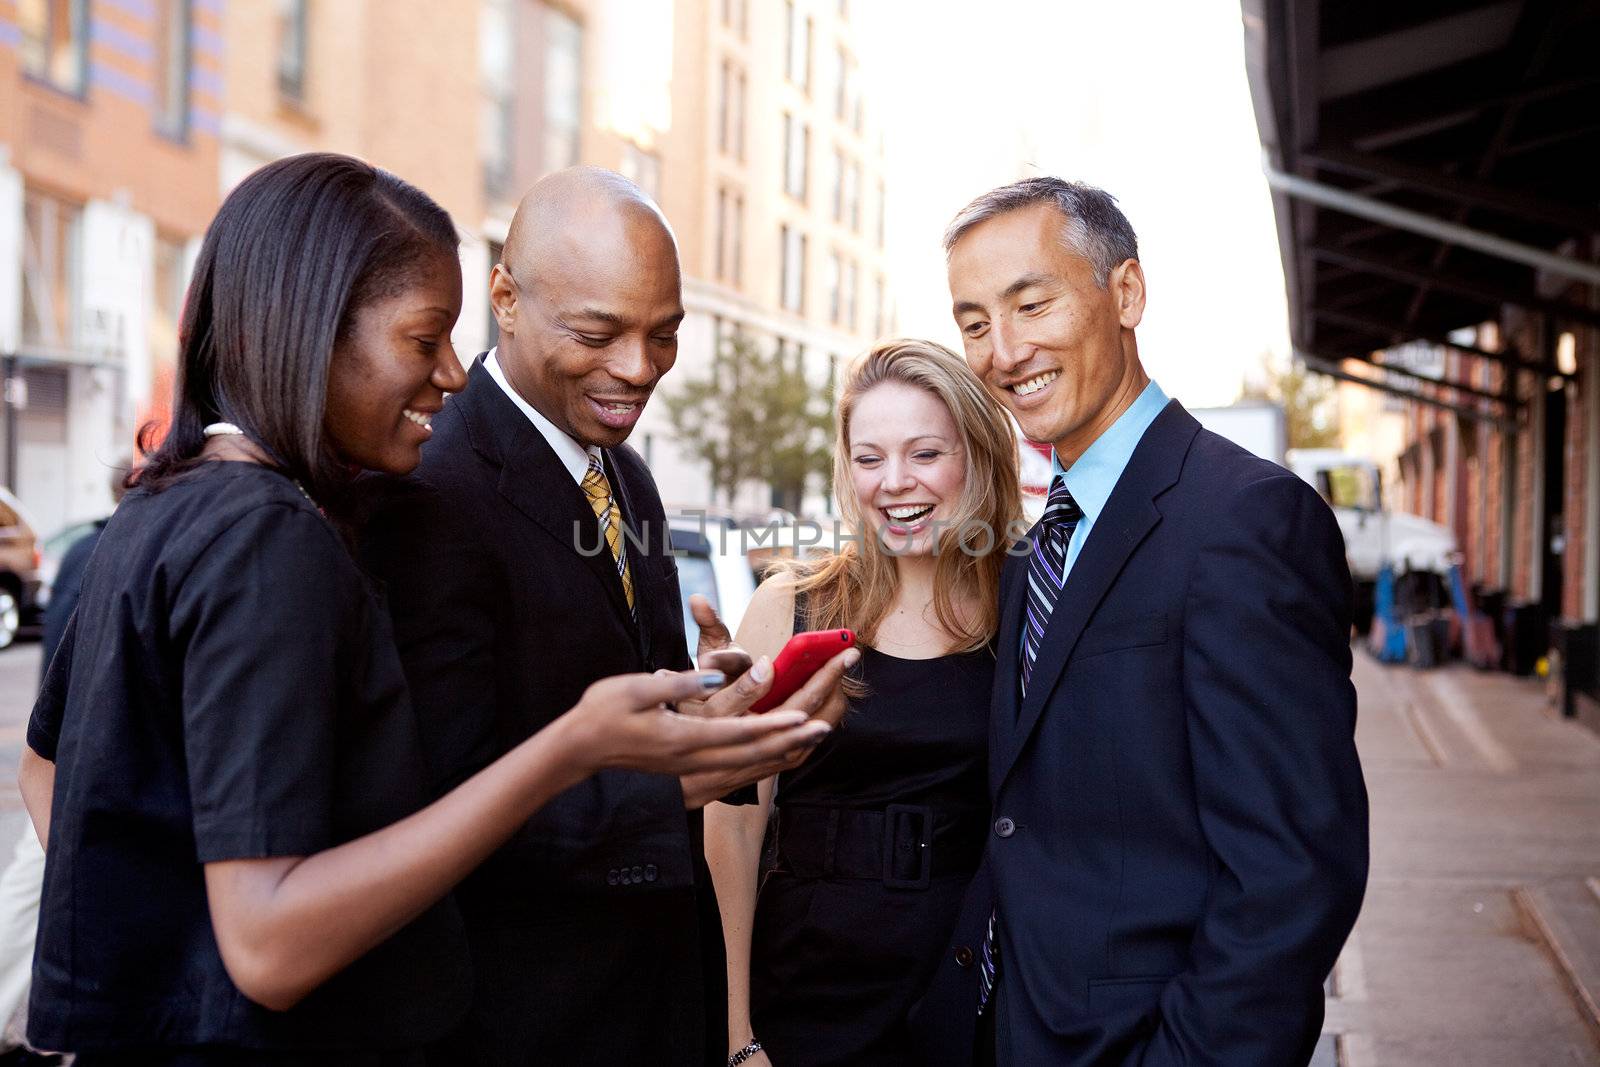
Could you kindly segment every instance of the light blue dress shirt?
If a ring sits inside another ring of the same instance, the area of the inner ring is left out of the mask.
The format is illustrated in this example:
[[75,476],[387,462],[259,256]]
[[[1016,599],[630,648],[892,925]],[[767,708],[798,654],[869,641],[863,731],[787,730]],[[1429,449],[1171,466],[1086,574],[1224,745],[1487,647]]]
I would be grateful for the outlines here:
[[[1096,521],[1121,477],[1135,449],[1148,428],[1170,400],[1155,382],[1151,381],[1134,402],[1083,454],[1064,474],[1067,488],[1083,513],[1068,543],[1063,572],[1063,583],[1069,574]],[[1059,458],[1052,453],[1052,485],[1056,475],[1063,473]]]
[[[1056,476],[1063,474],[1068,490],[1083,513],[1069,540],[1063,566],[1063,586],[1093,527],[1095,520],[1103,510],[1145,432],[1170,400],[1152,379],[1135,401],[1084,453],[1069,469],[1063,471],[1058,456],[1052,453],[1052,487]],[[1027,634],[1025,625],[1018,648],[1026,644]]]

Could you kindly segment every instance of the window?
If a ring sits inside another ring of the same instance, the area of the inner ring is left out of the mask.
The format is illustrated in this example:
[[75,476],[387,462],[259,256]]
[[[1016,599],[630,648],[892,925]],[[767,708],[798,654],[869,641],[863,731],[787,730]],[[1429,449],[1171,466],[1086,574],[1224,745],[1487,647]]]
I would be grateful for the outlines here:
[[740,160],[744,158],[744,127],[746,76],[742,68],[729,59],[724,59],[721,67],[719,101],[718,144],[720,151]]
[[480,160],[486,190],[492,194],[504,193],[511,180],[513,168],[514,105],[514,21],[510,0],[486,0],[479,12],[479,82]]
[[845,209],[845,179],[847,168],[847,163],[843,150],[836,147],[833,152],[832,213],[832,217],[835,222],[843,222]]
[[835,68],[836,78],[835,117],[842,122],[847,119],[851,89],[851,60],[842,43],[836,47]]
[[306,81],[308,54],[307,11],[309,0],[278,0],[279,32],[277,66],[279,92],[287,100],[294,103],[303,103],[306,98]]
[[786,310],[803,314],[805,297],[805,276],[807,252],[807,238],[793,227],[784,224],[781,228],[781,283],[780,304]]
[[742,194],[736,194],[732,199],[732,224],[730,238],[731,252],[730,256],[731,264],[730,279],[735,287],[742,286],[742,240],[744,216],[744,199]]
[[807,124],[790,113],[784,113],[785,143],[784,189],[786,193],[803,202],[807,197],[810,132]]
[[877,185],[877,221],[876,244],[880,250],[885,247],[886,225],[886,189],[884,181],[880,179]]
[[745,123],[747,92],[747,75],[741,67],[736,71],[735,84],[734,135],[734,157],[740,161],[745,161]]
[[858,264],[853,260],[845,260],[842,284],[843,292],[843,323],[853,333],[857,327],[857,316]]
[[885,277],[879,273],[875,280],[875,305],[873,333],[876,337],[883,338],[886,319],[885,296]]
[[801,16],[793,0],[786,2],[786,78],[806,92],[810,93],[812,19],[808,16]]
[[748,0],[721,0],[722,23],[724,27],[742,37],[747,36]]
[[553,9],[545,11],[545,124],[542,162],[545,173],[578,163],[580,154],[581,108],[581,56],[582,34],[580,25],[570,17]]
[[20,0],[16,11],[21,34],[21,60],[24,72],[68,93],[81,96],[85,92],[87,48],[86,0]]
[[855,232],[860,232],[861,216],[861,197],[860,192],[862,173],[859,161],[850,161],[844,174],[843,187],[844,214],[847,218],[850,229]]
[[155,70],[156,129],[164,135],[179,140],[186,139],[188,131],[190,86],[190,55],[189,42],[193,0],[159,0],[156,11]]
[[187,281],[184,268],[185,248],[183,239],[157,233],[154,249],[154,283],[151,295],[151,314],[150,331],[152,346],[157,356],[169,362],[176,358],[179,330]]
[[[496,347],[498,340],[498,322],[492,302],[488,302],[486,310],[487,321],[485,333],[485,349]],[[504,249],[503,243],[491,241],[488,244],[488,256],[491,272],[494,266],[502,261]],[[487,285],[489,279],[485,277],[482,284]],[[467,284],[472,284],[469,280]]]
[[725,280],[728,272],[726,252],[727,248],[727,234],[730,223],[730,195],[727,189],[719,188],[717,195],[714,261],[714,276],[720,280]]
[[843,276],[842,258],[836,250],[829,255],[827,280],[829,311],[829,323],[836,325],[841,321],[841,288]]
[[731,117],[732,106],[733,68],[731,61],[724,58],[720,67],[718,102],[718,150],[726,154],[731,153],[733,139]]
[[742,280],[742,234],[744,201],[742,195],[726,187],[718,190],[716,222],[715,275],[720,280],[739,286]]
[[80,208],[28,188],[24,193],[24,207],[22,311],[22,341],[25,346],[54,350],[70,348],[77,340]]

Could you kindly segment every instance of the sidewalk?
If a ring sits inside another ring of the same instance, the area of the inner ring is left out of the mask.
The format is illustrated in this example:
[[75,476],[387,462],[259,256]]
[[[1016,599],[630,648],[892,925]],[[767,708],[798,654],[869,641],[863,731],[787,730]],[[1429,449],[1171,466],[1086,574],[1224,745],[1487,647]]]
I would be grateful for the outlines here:
[[1358,650],[1354,674],[1360,702],[1358,739],[1371,800],[1373,866],[1363,911],[1333,976],[1325,1031],[1337,1035],[1338,1059],[1345,1067],[1549,1067],[1600,1063],[1600,735],[1554,715],[1539,683],[1455,666],[1429,672],[1382,666]]

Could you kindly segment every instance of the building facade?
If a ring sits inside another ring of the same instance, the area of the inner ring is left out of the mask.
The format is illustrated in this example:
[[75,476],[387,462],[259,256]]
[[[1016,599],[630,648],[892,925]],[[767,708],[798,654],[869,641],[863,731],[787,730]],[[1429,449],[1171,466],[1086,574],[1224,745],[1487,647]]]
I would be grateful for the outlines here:
[[4,426],[0,438],[0,477],[22,498],[41,534],[110,510],[109,470],[127,462],[139,424],[162,415],[170,383],[183,290],[200,234],[216,208],[224,57],[222,0],[0,0],[0,356],[4,361]]
[[[7,364],[0,473],[48,530],[107,510],[106,468],[128,454],[139,424],[165,417],[183,292],[201,234],[223,195],[253,169],[290,153],[318,150],[354,153],[423,187],[453,214],[462,236],[464,303],[455,343],[467,359],[495,341],[485,285],[521,194],[545,173],[582,161],[621,171],[658,200],[676,232],[683,258],[686,310],[678,366],[660,389],[710,374],[736,335],[795,362],[820,388],[839,363],[894,327],[885,269],[882,137],[862,88],[859,36],[847,0],[485,0],[448,4],[410,0],[0,0],[0,352]],[[691,507],[714,502],[709,472],[680,448],[658,396],[632,439],[654,466],[667,501]],[[766,487],[746,485],[733,502],[752,510],[774,503]],[[826,507],[821,477],[790,507]]]

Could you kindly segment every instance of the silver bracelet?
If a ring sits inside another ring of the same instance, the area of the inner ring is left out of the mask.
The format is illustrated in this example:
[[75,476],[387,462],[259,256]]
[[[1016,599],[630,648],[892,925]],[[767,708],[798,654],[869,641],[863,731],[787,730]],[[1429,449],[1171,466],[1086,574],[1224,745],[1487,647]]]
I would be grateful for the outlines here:
[[728,1058],[728,1067],[738,1067],[763,1049],[759,1041],[753,1040]]

